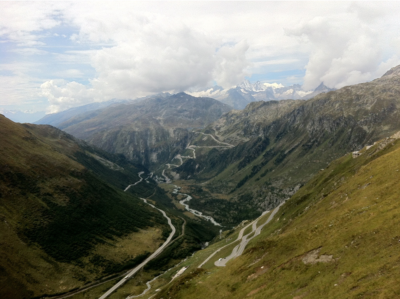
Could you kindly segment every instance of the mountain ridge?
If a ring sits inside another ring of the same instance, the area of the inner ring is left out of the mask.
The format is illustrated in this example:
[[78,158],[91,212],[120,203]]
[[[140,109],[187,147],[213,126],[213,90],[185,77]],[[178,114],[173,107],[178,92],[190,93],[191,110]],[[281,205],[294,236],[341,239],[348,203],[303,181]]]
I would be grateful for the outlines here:
[[[400,101],[400,76],[383,76],[383,77],[370,82],[344,87],[336,91],[320,94],[308,101],[284,101],[265,103],[252,103],[244,110],[231,112],[225,115],[217,122],[207,127],[204,132],[216,136],[220,141],[235,144],[235,147],[222,150],[212,149],[203,155],[197,154],[196,164],[188,160],[174,170],[183,178],[189,178],[204,185],[215,196],[229,196],[233,202],[239,202],[244,205],[256,207],[260,211],[277,206],[283,200],[289,197],[329,163],[348,152],[356,151],[400,130]],[[268,117],[268,108],[281,109],[281,113],[270,110],[272,116]]]

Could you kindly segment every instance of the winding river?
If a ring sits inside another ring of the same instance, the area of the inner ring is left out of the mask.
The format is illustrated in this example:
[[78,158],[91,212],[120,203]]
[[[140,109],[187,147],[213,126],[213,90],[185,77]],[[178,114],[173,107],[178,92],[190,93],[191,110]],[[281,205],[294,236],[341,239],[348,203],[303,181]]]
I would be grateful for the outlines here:
[[192,209],[191,209],[187,203],[188,202],[193,198],[190,195],[182,193],[179,193],[180,187],[176,185],[174,185],[175,189],[173,190],[173,194],[179,194],[185,196],[186,196],[186,198],[178,202],[183,205],[187,211],[199,217],[211,222],[212,223],[216,226],[220,226],[222,225],[218,223],[212,218],[214,217],[203,215],[203,213],[202,212]]

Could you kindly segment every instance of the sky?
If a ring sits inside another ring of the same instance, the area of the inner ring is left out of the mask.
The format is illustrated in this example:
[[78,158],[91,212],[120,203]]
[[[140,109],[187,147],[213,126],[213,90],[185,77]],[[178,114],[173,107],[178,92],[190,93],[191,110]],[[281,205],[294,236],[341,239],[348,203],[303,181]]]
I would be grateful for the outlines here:
[[316,2],[264,1],[186,1],[74,2],[52,1],[40,2],[0,1],[0,108],[37,111],[44,110],[49,114],[77,106],[114,99],[133,99],[160,92],[174,92],[203,90],[214,85],[230,88],[247,79],[252,82],[280,83],[284,85],[301,84],[304,90],[314,89],[322,82],[329,87],[339,88],[348,85],[369,81],[379,77],[392,67],[400,64],[400,2],[372,2],[320,1]]

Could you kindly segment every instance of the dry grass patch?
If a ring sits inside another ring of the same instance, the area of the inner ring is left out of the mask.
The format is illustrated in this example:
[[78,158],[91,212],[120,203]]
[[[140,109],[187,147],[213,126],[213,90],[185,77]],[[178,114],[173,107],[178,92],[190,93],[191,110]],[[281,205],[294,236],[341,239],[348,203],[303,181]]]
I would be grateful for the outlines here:
[[159,246],[159,244],[163,242],[161,229],[157,228],[150,228],[146,230],[139,229],[139,232],[132,233],[127,236],[123,238],[118,238],[111,244],[101,244],[97,245],[93,252],[105,258],[105,259],[120,263],[127,259],[133,258],[137,256],[146,252],[154,252]]

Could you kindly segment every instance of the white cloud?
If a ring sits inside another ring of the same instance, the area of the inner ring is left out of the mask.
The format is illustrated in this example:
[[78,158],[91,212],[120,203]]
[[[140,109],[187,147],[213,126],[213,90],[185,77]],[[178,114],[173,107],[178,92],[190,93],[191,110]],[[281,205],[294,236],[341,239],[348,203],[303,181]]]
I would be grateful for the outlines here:
[[243,41],[232,47],[224,46],[219,49],[216,56],[216,59],[213,73],[213,77],[217,84],[223,87],[230,87],[238,84],[243,81],[244,77],[249,74],[244,72],[249,63],[246,59],[245,54],[249,47],[247,42]]
[[31,77],[22,75],[15,75],[11,76],[0,76],[0,92],[1,96],[0,105],[12,105],[17,103],[22,104],[26,104],[36,99],[38,95],[39,89],[37,88],[38,84],[37,80]]
[[41,95],[47,97],[50,105],[47,110],[47,113],[53,113],[67,109],[73,107],[83,105],[87,103],[101,101],[107,99],[96,90],[88,88],[82,84],[75,82],[67,82],[64,80],[49,80],[44,83],[40,86],[41,90]]
[[374,79],[382,73],[381,68],[391,65],[397,61],[396,57],[392,57],[388,60],[384,60],[385,49],[387,46],[382,37],[382,33],[371,26],[371,22],[383,14],[382,10],[375,11],[371,8],[358,4],[354,4],[350,7],[349,12],[327,16],[316,17],[302,22],[296,26],[286,30],[286,35],[298,37],[302,42],[310,44],[310,53],[305,75],[303,88],[306,90],[315,88],[322,82],[328,86],[338,88],[349,85],[367,81]]
[[[233,45],[224,45],[220,39],[214,38],[179,23],[167,25],[168,19],[149,20],[137,17],[120,30],[105,27],[104,32],[98,32],[97,28],[102,27],[97,21],[92,24],[86,20],[82,32],[74,37],[76,40],[111,41],[117,45],[90,52],[91,63],[98,75],[91,80],[91,86],[85,88],[83,85],[60,83],[49,81],[42,85],[43,93],[50,101],[52,111],[70,106],[95,100],[99,101],[114,98],[134,98],[152,93],[167,91],[174,92],[184,91],[190,88],[203,87],[214,80],[222,86],[230,86],[240,83],[244,78],[245,74],[244,70],[248,65],[246,58],[247,44],[243,41]],[[122,24],[113,24],[118,27]],[[111,32],[120,32],[116,35]]]
[[[268,1],[252,2],[243,1],[231,2],[131,2],[109,2],[65,2],[5,2],[0,13],[0,35],[2,44],[7,43],[7,51],[21,57],[21,62],[36,61],[35,70],[26,70],[13,74],[25,82],[38,82],[30,76],[41,76],[42,92],[49,100],[52,112],[76,105],[115,98],[133,98],[155,92],[167,91],[197,90],[214,82],[228,88],[240,82],[244,76],[253,73],[263,81],[274,82],[286,77],[286,83],[291,82],[301,83],[301,75],[306,67],[305,85],[306,89],[316,87],[321,81],[330,86],[338,87],[374,79],[399,61],[400,49],[398,35],[398,20],[400,6],[394,2],[376,3],[354,2],[272,2]],[[20,86],[31,90],[14,89],[15,99],[21,99],[28,94],[34,95],[40,85],[25,84]],[[89,84],[53,80],[55,75],[70,81],[89,75]],[[37,56],[41,51],[48,51],[48,56]],[[10,52],[10,41],[16,47]],[[0,56],[5,51],[0,48]]]
[[263,83],[264,86],[268,88],[269,87],[274,88],[272,89],[280,88],[284,87],[284,85],[279,83]]
[[2,2],[1,6],[0,29],[0,36],[6,37],[10,40],[24,46],[32,46],[44,44],[40,40],[41,36],[33,33],[36,32],[52,28],[60,24],[60,21],[55,19],[56,11],[56,7],[60,7],[60,4],[35,2],[25,2],[23,3],[7,1],[8,2]]

